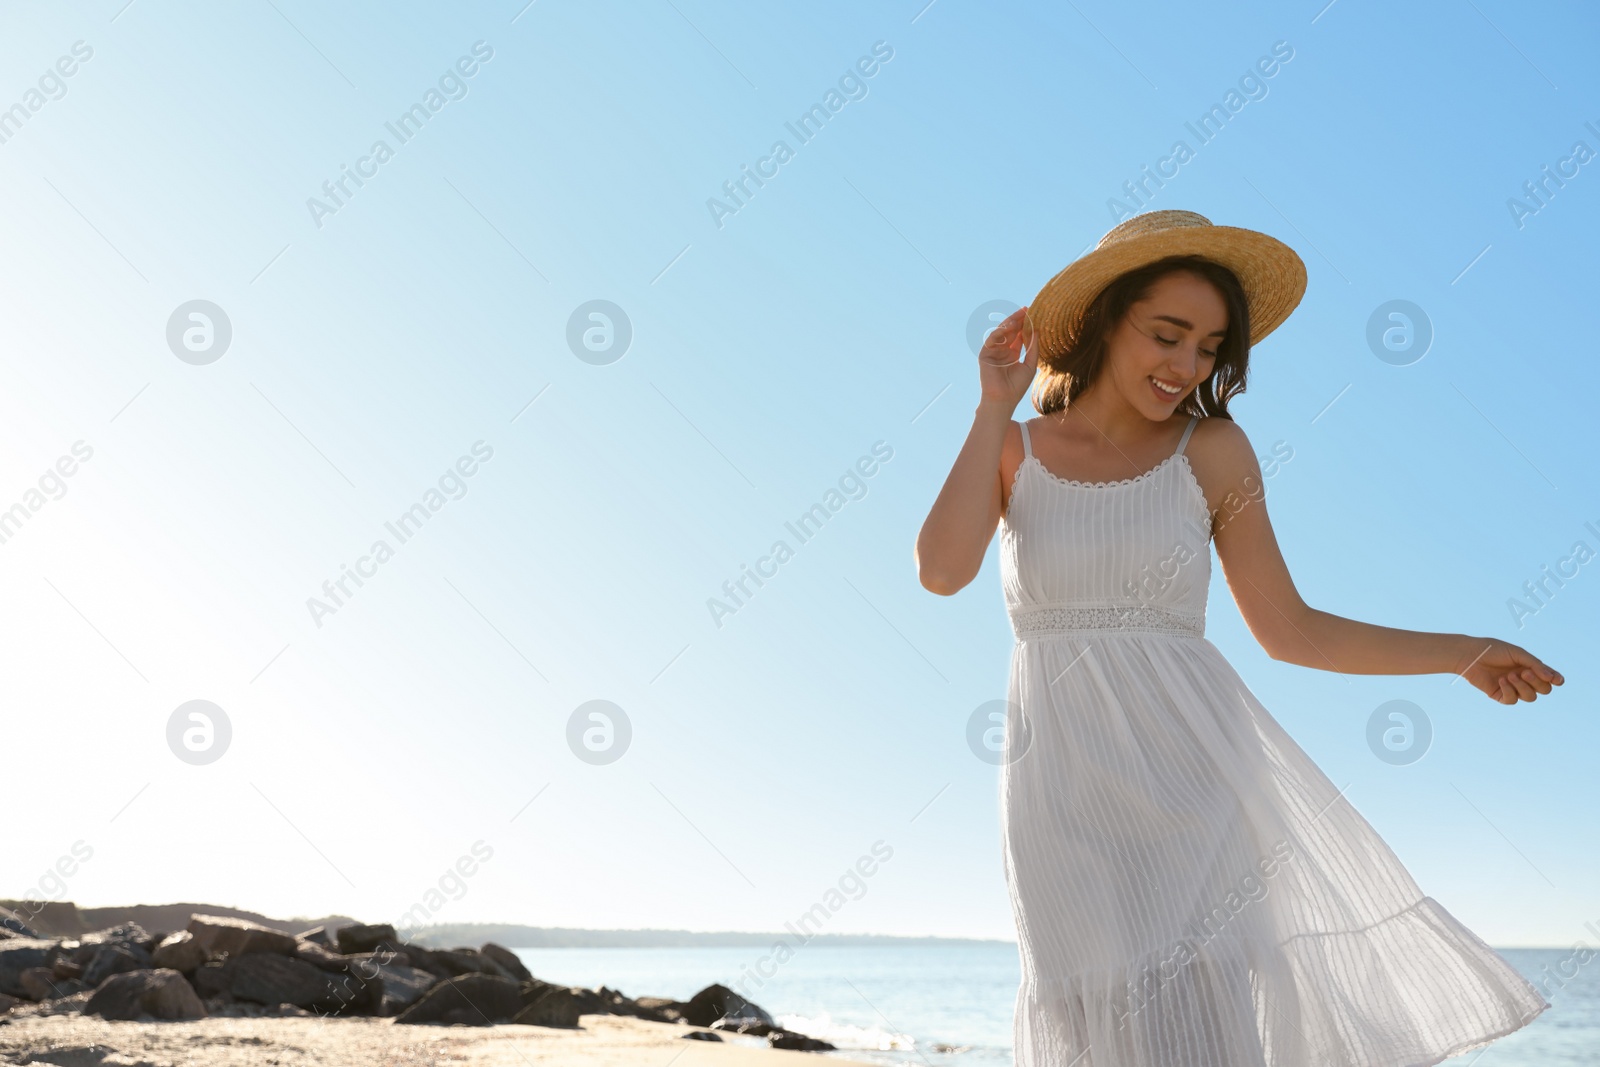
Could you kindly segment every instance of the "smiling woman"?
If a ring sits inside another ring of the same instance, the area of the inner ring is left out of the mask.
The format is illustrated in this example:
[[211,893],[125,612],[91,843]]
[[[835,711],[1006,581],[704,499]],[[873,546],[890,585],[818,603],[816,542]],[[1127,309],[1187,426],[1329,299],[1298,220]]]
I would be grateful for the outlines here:
[[[968,440],[917,538],[916,560],[924,587],[949,596],[973,579],[999,524],[1001,587],[1014,635],[1000,786],[1004,869],[1018,931],[1022,979],[1015,1003],[1014,1042],[1018,1067],[1079,1063],[1092,1050],[1096,1067],[1272,1067],[1429,1065],[1518,1029],[1550,1006],[1533,985],[1417,885],[1387,844],[1284,729],[1205,635],[1213,542],[1249,631],[1273,659],[1348,674],[1456,673],[1502,704],[1537,698],[1564,680],[1525,649],[1493,639],[1385,628],[1315,610],[1298,597],[1260,496],[1234,511],[1228,497],[1262,481],[1254,450],[1226,407],[1244,387],[1250,348],[1285,320],[1305,290],[1305,267],[1293,250],[1264,233],[1214,225],[1191,211],[1158,211],[1123,222],[991,333],[979,355],[982,396]],[[1037,372],[1035,418],[1016,424],[1010,417]],[[1240,896],[1271,863],[1272,892]]]

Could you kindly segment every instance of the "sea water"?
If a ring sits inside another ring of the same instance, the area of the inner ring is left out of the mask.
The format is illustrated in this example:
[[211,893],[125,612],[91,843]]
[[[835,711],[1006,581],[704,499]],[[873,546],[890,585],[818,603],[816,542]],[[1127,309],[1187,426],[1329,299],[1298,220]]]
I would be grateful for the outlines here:
[[[948,945],[802,946],[785,963],[762,965],[770,978],[754,970],[768,951],[762,947],[517,949],[518,954],[537,977],[560,984],[618,989],[629,996],[658,995],[685,1001],[704,986],[718,982],[746,995],[788,1028],[833,1042],[841,1058],[886,1064],[917,1064],[933,1067],[1013,1067],[1011,1020],[1020,974],[1016,946],[1006,942],[954,943]],[[1542,991],[1552,1007],[1527,1026],[1483,1049],[1445,1060],[1446,1067],[1590,1067],[1600,1063],[1600,954],[1575,971],[1571,949],[1502,949],[1498,951]]]

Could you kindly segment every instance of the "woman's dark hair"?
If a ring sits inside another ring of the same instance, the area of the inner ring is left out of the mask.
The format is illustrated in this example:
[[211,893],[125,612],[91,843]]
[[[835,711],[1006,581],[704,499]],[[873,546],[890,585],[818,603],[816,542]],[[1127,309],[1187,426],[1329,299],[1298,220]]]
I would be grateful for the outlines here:
[[1218,355],[1211,374],[1183,399],[1174,413],[1231,418],[1227,411],[1227,400],[1245,390],[1250,336],[1248,305],[1240,283],[1232,270],[1206,258],[1191,255],[1167,257],[1118,276],[1097,295],[1085,312],[1078,329],[1058,356],[1040,355],[1039,378],[1035,384],[1033,405],[1042,415],[1063,410],[1096,379],[1106,360],[1109,336],[1133,304],[1145,298],[1159,279],[1175,272],[1190,272],[1212,283],[1221,294],[1228,313],[1227,332],[1218,347]]

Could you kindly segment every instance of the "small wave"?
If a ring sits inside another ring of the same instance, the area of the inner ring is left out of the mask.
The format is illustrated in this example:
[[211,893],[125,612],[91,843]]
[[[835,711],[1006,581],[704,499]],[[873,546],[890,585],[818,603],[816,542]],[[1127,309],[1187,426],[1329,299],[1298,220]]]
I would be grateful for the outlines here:
[[785,1028],[827,1041],[842,1049],[889,1051],[896,1050],[915,1050],[915,1040],[909,1035],[878,1027],[862,1027],[851,1024],[834,1022],[828,1014],[817,1017],[794,1015],[782,1015],[775,1020]]

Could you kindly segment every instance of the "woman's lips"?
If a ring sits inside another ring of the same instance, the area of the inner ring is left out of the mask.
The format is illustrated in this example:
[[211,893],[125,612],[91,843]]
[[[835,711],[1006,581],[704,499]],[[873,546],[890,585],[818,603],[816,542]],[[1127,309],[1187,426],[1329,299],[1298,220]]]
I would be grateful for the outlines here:
[[1181,385],[1176,392],[1168,392],[1156,384],[1157,380],[1155,376],[1148,376],[1152,390],[1159,399],[1166,402],[1172,402],[1177,400],[1182,397],[1183,393]]

